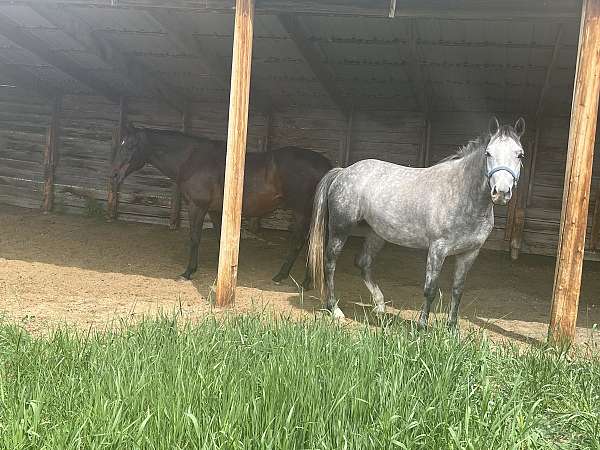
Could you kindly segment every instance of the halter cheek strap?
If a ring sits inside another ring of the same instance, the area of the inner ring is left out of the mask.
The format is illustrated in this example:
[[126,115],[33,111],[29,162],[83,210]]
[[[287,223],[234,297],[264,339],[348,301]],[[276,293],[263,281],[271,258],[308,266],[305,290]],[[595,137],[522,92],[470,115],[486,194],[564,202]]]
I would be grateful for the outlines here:
[[487,173],[488,180],[491,180],[491,177],[496,173],[501,171],[505,171],[509,173],[513,178],[515,185],[518,181],[518,176],[510,167],[506,166],[497,166],[493,168]]

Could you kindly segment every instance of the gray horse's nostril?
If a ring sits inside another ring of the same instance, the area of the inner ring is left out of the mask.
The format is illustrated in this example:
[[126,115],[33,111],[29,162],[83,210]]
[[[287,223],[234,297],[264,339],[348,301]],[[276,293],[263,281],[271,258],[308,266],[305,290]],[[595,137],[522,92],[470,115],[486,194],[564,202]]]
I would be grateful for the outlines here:
[[495,195],[497,195],[497,189],[495,185],[492,190],[492,194]]

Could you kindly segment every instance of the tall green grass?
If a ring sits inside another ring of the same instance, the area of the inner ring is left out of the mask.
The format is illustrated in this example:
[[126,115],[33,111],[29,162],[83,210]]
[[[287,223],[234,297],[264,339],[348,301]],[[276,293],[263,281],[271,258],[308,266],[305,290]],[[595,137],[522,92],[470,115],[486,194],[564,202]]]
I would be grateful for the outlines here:
[[100,448],[104,449],[253,448],[368,449],[406,448],[449,449],[600,448],[600,361],[567,356],[552,350],[494,347],[479,336],[459,338],[437,329],[421,334],[398,326],[384,330],[348,330],[324,320],[298,322],[237,318],[219,322],[209,319],[198,325],[177,324],[172,320],[149,321],[115,331],[85,335],[61,330],[46,338],[34,338],[8,325],[0,326],[0,447],[8,449]]

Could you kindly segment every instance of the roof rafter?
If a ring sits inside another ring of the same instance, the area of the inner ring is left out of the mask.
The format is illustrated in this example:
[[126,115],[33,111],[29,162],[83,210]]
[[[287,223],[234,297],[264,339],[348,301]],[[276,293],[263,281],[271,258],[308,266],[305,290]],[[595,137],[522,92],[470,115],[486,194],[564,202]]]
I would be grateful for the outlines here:
[[277,17],[281,24],[292,40],[298,49],[300,53],[310,67],[312,71],[336,106],[347,116],[351,108],[341,92],[336,85],[334,73],[330,67],[323,63],[324,56],[321,50],[314,44],[307,39],[307,34],[300,18],[289,14],[282,14]]
[[12,42],[41,58],[47,63],[55,67],[71,77],[103,95],[112,101],[118,102],[120,93],[107,83],[94,75],[94,73],[84,68],[60,52],[52,50],[44,41],[24,30],[21,26],[5,15],[0,12],[0,33]]
[[[205,48],[199,40],[194,37],[192,33],[187,32],[181,22],[177,17],[175,11],[160,9],[148,10],[148,14],[162,27],[172,41],[178,46],[181,51],[198,57],[203,62],[203,67],[219,85],[223,89],[230,90],[230,83],[231,71],[218,55],[209,49]],[[251,92],[252,100],[258,109],[262,111],[270,111],[272,106],[269,97],[253,78],[252,80],[253,88]]]
[[136,86],[140,86],[143,90],[151,93],[180,112],[185,108],[187,97],[174,87],[150,71],[146,65],[135,59],[125,55],[109,40],[100,38],[94,31],[83,19],[72,12],[65,11],[64,8],[60,9],[41,5],[30,5],[33,10],[77,42],[87,50],[92,53]]
[[[580,17],[580,0],[547,0],[536,5],[524,5],[522,0],[506,0],[502,2],[483,2],[459,0],[443,2],[428,0],[403,0],[394,7],[394,17],[433,18],[459,20],[493,20],[528,21],[550,21],[563,20],[578,21]],[[360,17],[390,17],[390,0],[372,0],[368,2],[364,0],[349,1],[333,0],[261,0],[256,7],[256,14],[297,14],[336,15]],[[51,3],[67,6],[132,9],[142,10],[163,9],[166,2],[158,2],[154,0],[119,0],[114,2],[107,0],[0,0],[0,4],[14,4]],[[231,0],[210,0],[206,1],[170,0],[167,8],[183,11],[231,13],[234,9],[235,2]],[[448,3],[443,8],[440,3]]]
[[544,108],[548,90],[549,90],[551,83],[551,79],[554,67],[555,67],[561,45],[561,41],[563,33],[563,24],[560,24],[556,35],[551,58],[549,65],[547,67],[544,83],[540,92],[539,98],[536,111],[536,118],[539,119],[543,113]]

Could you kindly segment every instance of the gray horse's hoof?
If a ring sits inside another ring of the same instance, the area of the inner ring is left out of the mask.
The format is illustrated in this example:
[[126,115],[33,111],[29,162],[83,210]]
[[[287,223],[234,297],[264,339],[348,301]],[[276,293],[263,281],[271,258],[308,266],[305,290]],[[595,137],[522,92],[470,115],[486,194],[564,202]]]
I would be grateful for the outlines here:
[[417,323],[417,329],[422,331],[426,331],[428,328],[428,323],[420,320]]
[[190,281],[191,278],[192,277],[186,274],[182,274],[177,277],[176,280],[180,282],[185,282]]
[[385,305],[383,304],[379,304],[374,307],[373,311],[377,316],[381,316],[385,315]]
[[339,321],[345,319],[345,315],[340,308],[336,306],[333,311],[332,314],[332,316],[334,320]]

